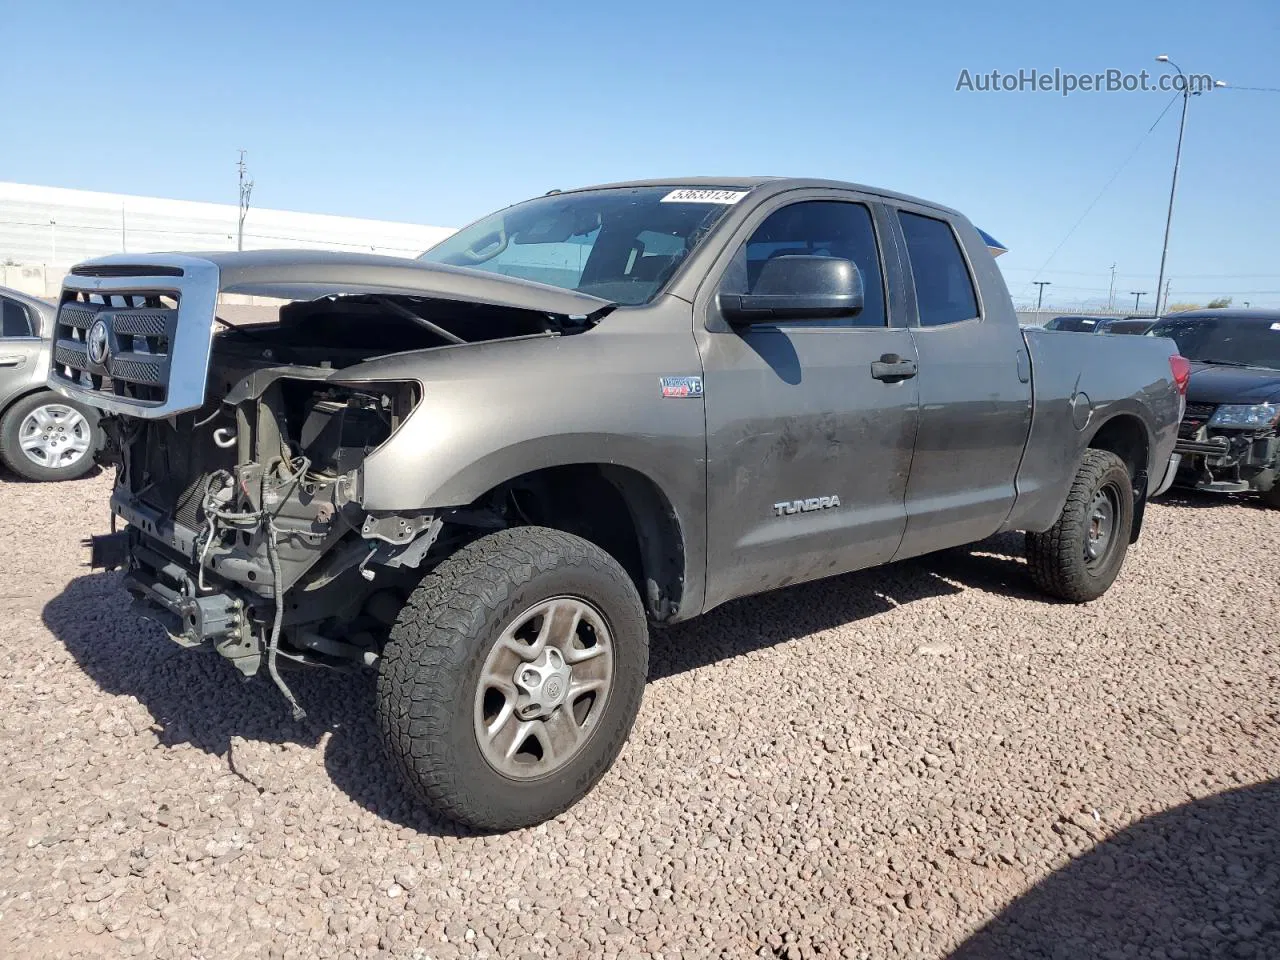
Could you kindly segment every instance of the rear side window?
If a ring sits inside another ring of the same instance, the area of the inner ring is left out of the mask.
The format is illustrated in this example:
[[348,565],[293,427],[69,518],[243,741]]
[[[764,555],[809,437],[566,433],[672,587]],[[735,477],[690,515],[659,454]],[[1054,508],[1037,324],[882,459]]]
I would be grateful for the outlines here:
[[906,241],[915,287],[920,325],[925,327],[945,325],[978,317],[977,298],[969,272],[952,227],[944,221],[899,210],[899,218]]
[[814,321],[814,325],[883,327],[887,323],[883,282],[877,241],[870,210],[862,203],[843,201],[802,201],[778,209],[766,218],[738,252],[726,272],[721,289],[729,293],[751,293],[766,262],[771,258],[788,255],[812,255],[847,259],[854,263],[861,273],[864,291],[864,308],[854,317]]
[[34,335],[28,311],[24,305],[12,299],[5,297],[0,297],[0,337],[11,338],[30,337]]

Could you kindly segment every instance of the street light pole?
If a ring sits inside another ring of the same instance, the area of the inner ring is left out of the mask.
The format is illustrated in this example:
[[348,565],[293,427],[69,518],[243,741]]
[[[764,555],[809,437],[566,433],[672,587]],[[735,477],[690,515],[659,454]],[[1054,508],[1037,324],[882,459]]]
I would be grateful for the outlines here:
[[1037,311],[1041,309],[1043,298],[1043,292],[1045,286],[1051,285],[1051,282],[1045,281],[1037,281],[1033,283],[1038,286],[1039,290],[1038,292]]
[[1147,291],[1130,291],[1130,294],[1135,296],[1135,304],[1134,311],[1136,315],[1139,311],[1139,305],[1141,297],[1147,294]]
[[[1157,300],[1155,312],[1157,316],[1162,312],[1161,295],[1164,285],[1164,278],[1171,227],[1180,163],[1180,156],[1184,135],[1190,96],[1192,92],[1182,69],[1166,55],[1158,55],[1155,61],[1169,64],[1176,70],[1182,81],[1182,93],[1183,101],[1170,192],[1157,287]],[[1214,86],[1225,86],[1225,81],[1215,81]]]

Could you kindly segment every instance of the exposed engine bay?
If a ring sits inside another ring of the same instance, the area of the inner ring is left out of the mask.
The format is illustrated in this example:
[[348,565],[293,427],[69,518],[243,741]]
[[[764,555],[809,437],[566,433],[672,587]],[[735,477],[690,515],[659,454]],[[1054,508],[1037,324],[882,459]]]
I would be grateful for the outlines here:
[[501,524],[500,518],[479,512],[378,514],[361,506],[361,467],[367,456],[390,438],[423,398],[418,381],[346,379],[343,371],[375,357],[495,340],[581,333],[591,325],[584,319],[501,306],[391,295],[346,295],[286,304],[277,323],[220,324],[211,344],[205,404],[160,420],[108,415],[102,422],[109,438],[106,456],[118,468],[112,511],[129,526],[93,543],[95,566],[128,567],[126,585],[138,600],[137,612],[161,623],[173,639],[186,646],[214,648],[249,676],[265,661],[272,677],[298,709],[277,671],[278,658],[329,666],[375,663],[388,628],[431,553]]

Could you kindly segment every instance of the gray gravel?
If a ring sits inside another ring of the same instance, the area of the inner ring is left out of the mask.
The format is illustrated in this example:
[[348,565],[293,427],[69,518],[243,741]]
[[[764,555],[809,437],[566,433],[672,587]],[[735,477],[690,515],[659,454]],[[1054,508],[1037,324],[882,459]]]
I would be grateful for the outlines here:
[[0,482],[0,690],[0,956],[287,957],[791,957],[1280,957],[1280,638],[1280,512],[1204,499],[1151,507],[1146,531],[1115,590],[1086,608],[1044,603],[1028,590],[1016,537],[741,602],[654,637],[653,675],[631,744],[591,796],[556,821],[516,835],[471,836],[414,809],[383,767],[368,710],[370,680],[306,672],[294,685],[311,716],[296,724],[265,682],[241,683],[229,663],[180,650],[129,614],[117,578],[84,569],[79,539],[106,529],[104,476],[61,486]]

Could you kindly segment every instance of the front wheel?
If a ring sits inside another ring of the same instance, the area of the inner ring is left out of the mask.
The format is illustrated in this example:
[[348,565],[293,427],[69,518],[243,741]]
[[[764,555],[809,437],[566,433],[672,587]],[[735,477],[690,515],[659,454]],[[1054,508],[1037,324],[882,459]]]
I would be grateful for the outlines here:
[[619,564],[598,547],[578,537],[547,528],[523,527],[492,533],[464,547],[424,577],[400,613],[380,664],[377,699],[378,721],[393,765],[413,792],[438,814],[481,829],[506,830],[532,825],[556,816],[587,794],[616,759],[638,713],[647,673],[648,639],[644,611],[634,584]]
[[1078,603],[1095,599],[1107,591],[1117,577],[1126,555],[1133,523],[1134,505],[1132,483],[1127,467],[1117,455],[1106,451],[1090,449],[1086,451],[1059,518],[1052,528],[1042,533],[1027,533],[1026,552],[1032,578],[1043,591],[1061,599]]
[[41,392],[19,399],[5,413],[0,423],[0,459],[15,473],[28,480],[51,481],[75,479],[85,475],[94,467],[94,454],[101,445],[101,435],[96,412],[51,392]]

